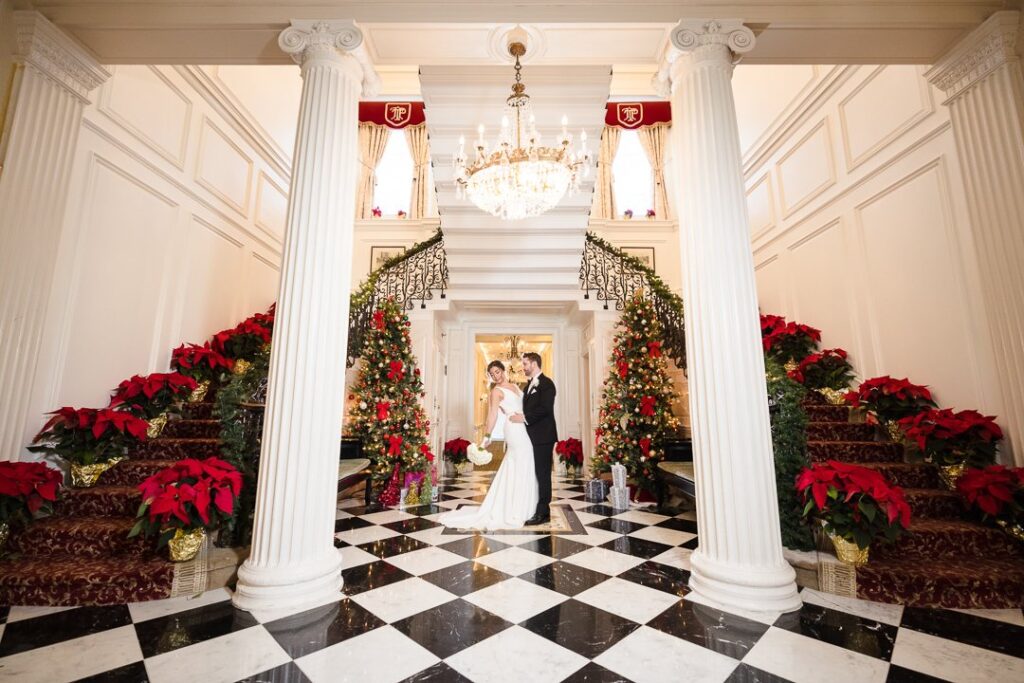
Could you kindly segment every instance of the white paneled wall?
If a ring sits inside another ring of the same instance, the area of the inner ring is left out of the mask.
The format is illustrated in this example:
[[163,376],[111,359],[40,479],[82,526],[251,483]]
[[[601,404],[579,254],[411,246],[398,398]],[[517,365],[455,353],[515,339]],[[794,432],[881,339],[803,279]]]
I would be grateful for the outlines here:
[[117,66],[86,111],[77,150],[53,293],[47,312],[47,325],[26,436],[37,430],[45,411],[64,405],[104,406],[110,389],[128,375],[167,369],[172,348],[184,341],[202,342],[215,332],[272,303],[276,298],[288,181],[218,105],[194,87],[185,70],[171,67]]
[[[763,132],[757,129],[766,119],[764,112],[741,112],[741,126],[751,144],[745,155],[748,201],[761,308],[823,329],[823,346],[847,348],[861,377],[888,374],[931,385],[943,406],[1000,413],[988,336],[978,292],[975,258],[956,150],[947,112],[916,66],[822,67],[774,74],[777,91],[795,94],[792,103],[773,106],[775,117]],[[737,72],[740,84],[747,75],[741,67]]]

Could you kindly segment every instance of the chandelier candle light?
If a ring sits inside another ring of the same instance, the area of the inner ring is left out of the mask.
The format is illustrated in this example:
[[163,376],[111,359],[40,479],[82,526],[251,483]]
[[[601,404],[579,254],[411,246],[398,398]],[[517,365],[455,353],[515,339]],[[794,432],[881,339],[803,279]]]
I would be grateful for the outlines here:
[[514,220],[541,215],[556,205],[567,192],[576,192],[581,176],[588,177],[591,158],[586,145],[586,133],[581,130],[578,150],[570,150],[573,140],[567,129],[568,119],[563,115],[558,147],[541,146],[528,94],[522,80],[520,58],[526,53],[525,36],[512,32],[507,50],[515,59],[515,82],[506,103],[507,111],[502,118],[500,134],[493,149],[488,150],[483,123],[478,128],[475,159],[470,163],[465,154],[465,138],[460,136],[459,149],[453,158],[457,191],[459,198],[468,196],[473,203],[486,212],[505,220]]

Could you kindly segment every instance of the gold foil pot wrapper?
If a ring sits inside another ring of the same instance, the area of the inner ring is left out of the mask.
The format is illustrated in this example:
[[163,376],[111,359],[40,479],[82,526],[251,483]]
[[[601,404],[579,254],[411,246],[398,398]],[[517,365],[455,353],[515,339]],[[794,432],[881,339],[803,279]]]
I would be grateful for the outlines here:
[[251,362],[243,359],[238,359],[240,360],[236,360],[232,369],[232,374],[239,375],[243,375],[251,368],[252,364]]
[[789,360],[784,364],[783,369],[788,373],[797,370],[799,366],[798,362],[794,360]]
[[827,402],[832,405],[841,405],[845,404],[844,394],[847,393],[842,390],[827,388],[823,388],[817,390],[820,395],[824,397]]
[[166,412],[148,420],[147,438],[154,439],[159,437],[167,423],[168,419],[168,415]]
[[410,487],[404,502],[406,506],[417,506],[420,504],[419,487],[415,484]]
[[187,400],[190,403],[198,403],[203,401],[207,394],[211,385],[210,380],[205,380],[198,383],[197,387],[192,391]]
[[206,530],[201,527],[187,531],[179,528],[175,532],[174,536],[168,542],[169,553],[171,561],[180,562],[189,561],[195,558],[202,547],[206,539]]
[[865,548],[861,549],[856,543],[848,541],[838,536],[830,535],[829,537],[832,542],[836,552],[836,555],[840,562],[856,567],[862,566],[868,562],[870,548]]
[[82,465],[75,463],[71,463],[70,470],[72,486],[79,488],[86,488],[94,486],[101,475],[106,471],[120,462],[126,459],[125,457],[114,457],[105,462],[88,465]]
[[[1024,543],[1024,526],[1018,523],[1014,523],[1007,520],[997,519],[996,524],[1006,533],[1020,542]],[[0,541],[0,549],[2,549],[2,541]],[[5,538],[5,536],[0,536],[0,538]]]
[[957,481],[963,476],[967,468],[966,463],[959,463],[951,465],[943,465],[938,467],[940,479],[948,490],[956,490]]
[[897,421],[893,420],[885,421],[885,427],[887,434],[892,442],[897,443],[902,443],[904,439],[904,435],[902,430]]

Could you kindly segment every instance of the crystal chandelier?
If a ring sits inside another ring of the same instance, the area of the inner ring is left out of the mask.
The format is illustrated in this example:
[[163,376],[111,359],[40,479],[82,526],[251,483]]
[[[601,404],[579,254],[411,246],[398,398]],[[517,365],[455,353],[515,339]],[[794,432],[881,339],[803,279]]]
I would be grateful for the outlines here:
[[573,193],[578,189],[580,178],[588,176],[591,158],[586,145],[586,133],[581,130],[579,148],[571,151],[572,137],[567,131],[568,118],[562,117],[562,129],[558,146],[550,147],[542,146],[525,86],[522,82],[520,58],[526,51],[524,41],[512,40],[507,48],[515,60],[515,82],[512,87],[512,93],[506,100],[506,112],[501,121],[501,131],[494,147],[488,150],[483,123],[479,126],[475,157],[470,163],[465,152],[465,137],[460,137],[458,152],[453,157],[457,195],[461,198],[468,196],[473,203],[484,211],[505,220],[514,220],[540,215],[554,207],[568,191]]

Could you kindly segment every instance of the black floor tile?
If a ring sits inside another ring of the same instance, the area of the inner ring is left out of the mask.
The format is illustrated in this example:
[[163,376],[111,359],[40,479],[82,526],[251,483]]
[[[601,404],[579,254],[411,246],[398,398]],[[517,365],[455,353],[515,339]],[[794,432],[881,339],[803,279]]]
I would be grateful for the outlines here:
[[7,623],[0,644],[0,658],[37,648],[131,624],[131,617],[126,605],[102,606],[82,607],[18,621]]
[[629,680],[593,662],[592,661],[565,679],[560,683],[631,683]]
[[892,653],[898,629],[897,627],[843,612],[811,604],[805,603],[799,611],[784,614],[777,619],[774,626],[851,650],[860,653],[888,661]]
[[698,538],[694,538],[686,542],[679,545],[678,547],[694,550],[697,549],[698,545],[699,537]]
[[404,680],[402,683],[472,683],[471,680],[463,676],[444,662],[442,661]]
[[689,592],[688,584],[691,573],[685,570],[656,562],[648,561],[618,575],[618,578],[634,582],[644,586],[656,589],[682,597]]
[[606,517],[625,512],[625,510],[617,510],[609,506],[601,504],[597,504],[578,509],[577,512],[584,512],[592,514],[607,516]]
[[428,505],[423,505],[410,507],[406,507],[403,511],[409,514],[421,517],[447,512],[449,509],[435,504],[430,504]]
[[404,534],[412,533],[440,526],[438,523],[418,517],[401,520],[381,525],[382,526]]
[[443,659],[469,647],[512,626],[513,624],[483,609],[461,599],[456,599],[397,622],[391,625],[437,656]]
[[492,568],[474,561],[469,560],[465,562],[421,575],[420,578],[461,597],[511,578],[511,576]]
[[250,613],[235,608],[229,600],[149,620],[134,624],[144,658],[151,657],[251,627],[258,623]]
[[405,535],[400,535],[384,539],[363,544],[356,546],[361,549],[379,558],[383,559],[429,547],[428,544]]
[[602,544],[600,547],[636,557],[641,557],[647,559],[657,556],[669,550],[672,546],[627,536],[623,536]]
[[470,559],[474,559],[511,547],[510,545],[497,540],[480,535],[474,535],[472,536],[436,546],[442,549],[449,551]]
[[348,517],[350,518],[337,519],[335,525],[335,533],[343,532],[365,527],[372,526],[372,523],[365,520],[359,517]]
[[141,661],[136,662],[81,679],[77,679],[74,683],[148,683],[149,679],[144,663]]
[[309,679],[293,661],[288,663],[246,678],[240,680],[235,683],[310,683]]
[[6,623],[7,619],[9,615],[10,607],[8,606],[0,606],[0,624]]
[[672,529],[673,530],[697,534],[698,533],[696,521],[673,518],[671,519],[665,520],[655,525],[656,527]]
[[357,566],[342,571],[343,581],[343,592],[350,596],[404,580],[414,576],[384,561],[377,561]]
[[522,623],[523,627],[585,657],[593,659],[639,627],[637,623],[587,604],[570,599],[532,617]]
[[943,638],[987,649],[1020,658],[1024,658],[1024,627],[978,616],[950,610],[907,607],[903,613],[901,626]]
[[610,578],[610,576],[582,567],[568,563],[557,561],[555,562],[523,574],[519,578],[570,597],[601,583]]
[[891,663],[885,683],[939,683],[946,680],[938,678],[893,664]]
[[732,673],[725,683],[791,683],[788,679],[769,673],[751,666],[747,664],[741,663]]
[[742,659],[770,627],[765,624],[740,617],[703,605],[681,599],[652,620],[647,625],[668,634],[693,643],[738,660]]
[[347,599],[319,607],[264,624],[266,629],[292,658],[298,658],[304,656],[385,625],[383,621],[353,601]]
[[550,557],[557,559],[565,559],[565,558],[590,548],[590,546],[578,542],[552,535],[547,535],[519,546],[520,548],[532,551]]
[[640,529],[647,525],[639,524],[620,519],[609,518],[588,524],[586,526],[610,531],[624,535]]

